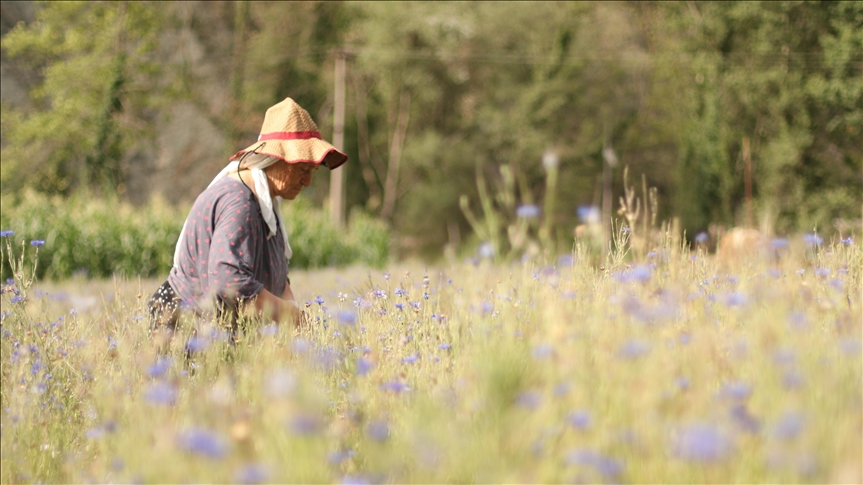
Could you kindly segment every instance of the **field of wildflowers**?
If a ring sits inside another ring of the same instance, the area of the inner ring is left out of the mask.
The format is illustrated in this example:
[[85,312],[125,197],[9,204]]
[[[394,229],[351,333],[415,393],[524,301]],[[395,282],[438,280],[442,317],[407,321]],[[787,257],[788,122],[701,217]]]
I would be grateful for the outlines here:
[[811,236],[774,240],[767,254],[753,251],[750,258],[721,265],[699,247],[664,244],[642,256],[609,257],[604,264],[592,263],[577,246],[573,254],[542,264],[530,259],[502,266],[480,259],[435,268],[405,264],[382,270],[357,267],[291,273],[312,325],[297,331],[276,324],[252,327],[232,346],[221,329],[186,317],[167,354],[161,356],[147,336],[145,302],[161,280],[127,280],[55,283],[30,281],[31,264],[41,241],[23,247],[28,257],[2,289],[1,482],[281,483],[600,482],[647,483],[860,483],[863,424],[861,393],[861,244],[848,237],[834,242]]

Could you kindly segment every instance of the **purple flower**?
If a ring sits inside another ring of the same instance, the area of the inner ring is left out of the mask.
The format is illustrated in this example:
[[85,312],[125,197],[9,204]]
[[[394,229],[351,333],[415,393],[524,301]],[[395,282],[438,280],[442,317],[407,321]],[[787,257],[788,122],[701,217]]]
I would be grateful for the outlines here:
[[19,295],[18,295],[11,297],[11,303],[17,303],[22,301],[23,299],[23,297]]
[[394,305],[396,309],[401,310],[405,309],[404,308],[404,304],[399,302]]
[[549,357],[553,355],[554,350],[553,347],[547,344],[542,344],[535,346],[532,352],[533,358],[537,360],[542,360]]
[[245,464],[236,470],[234,477],[234,481],[241,484],[248,485],[267,483],[269,481],[270,473],[268,467],[262,464],[254,463]]
[[402,359],[402,363],[405,364],[412,364],[416,362],[420,359],[419,355],[415,354],[412,354]]
[[451,345],[447,343],[442,343],[438,345],[438,347],[440,350],[444,350],[446,351],[451,349]]
[[803,429],[805,422],[805,417],[800,413],[789,412],[782,416],[775,424],[773,428],[773,436],[781,440],[791,440],[797,437]]
[[44,240],[31,240],[30,245],[35,247],[39,247],[44,246],[45,242]]
[[601,217],[601,213],[599,208],[595,206],[579,206],[576,211],[579,218],[583,223],[592,224],[596,224],[600,222]]
[[86,430],[85,436],[89,439],[98,439],[105,435],[105,430],[101,427],[97,427]]
[[333,452],[329,453],[327,460],[329,464],[334,465],[338,465],[342,463],[355,455],[354,450],[340,450]]
[[286,397],[292,394],[297,385],[297,379],[292,371],[285,369],[277,369],[270,372],[264,379],[263,385],[266,395],[273,398],[279,398]]
[[567,417],[567,422],[573,427],[577,429],[583,430],[590,426],[591,420],[591,415],[588,411],[584,410],[578,410],[570,413]]
[[366,375],[374,366],[372,362],[368,358],[362,357],[357,360],[356,365],[356,375],[361,376]]
[[406,295],[406,291],[405,290],[400,288],[396,288],[394,291],[395,295],[402,296]]
[[391,381],[380,385],[380,390],[387,391],[395,393],[399,393],[408,391],[411,389],[407,385],[400,381]]
[[761,425],[760,421],[749,413],[745,405],[740,404],[736,404],[730,409],[729,413],[732,419],[738,427],[744,431],[752,433],[757,433],[761,430]]
[[706,243],[709,239],[709,235],[705,232],[700,232],[695,236],[695,240],[697,244],[702,244]]
[[568,452],[563,460],[570,466],[581,465],[588,466],[597,470],[603,476],[607,478],[613,478],[618,476],[622,472],[623,466],[619,461],[605,456],[592,450],[586,449],[576,449]]
[[787,240],[788,239],[780,238],[776,238],[778,239],[774,239],[771,241],[771,245],[774,249],[778,249],[776,250],[787,248],[789,244]]
[[193,336],[186,342],[185,349],[188,352],[192,353],[196,352],[200,352],[206,349],[209,343],[204,339],[197,336]]
[[228,442],[217,434],[207,430],[198,428],[191,428],[183,431],[178,435],[177,440],[179,447],[185,451],[203,456],[208,458],[217,459],[226,456],[228,451]]
[[528,219],[533,218],[537,218],[540,214],[540,208],[536,205],[523,205],[517,208],[516,213],[517,217],[522,218]]
[[340,485],[368,485],[372,483],[367,477],[360,475],[346,475],[340,480]]
[[830,275],[832,271],[828,268],[817,268],[815,271],[815,275],[819,277],[825,277]]
[[639,265],[616,275],[616,279],[621,282],[647,282],[651,277],[652,272],[649,266]]
[[725,302],[727,306],[732,307],[745,306],[748,300],[747,295],[737,292],[730,292],[725,297]]
[[147,372],[150,377],[155,378],[161,377],[165,375],[167,371],[171,368],[173,362],[171,358],[167,357],[160,357],[149,367]]
[[354,325],[356,321],[357,317],[356,312],[347,310],[341,310],[338,314],[337,318],[340,323],[344,325]]
[[840,239],[840,243],[847,246],[853,244],[854,240],[850,235],[849,237],[842,239]]
[[485,259],[489,259],[495,256],[495,252],[494,248],[492,244],[488,242],[483,242],[479,247],[478,252],[480,257]]
[[627,359],[635,359],[646,355],[650,350],[649,344],[645,342],[636,340],[629,340],[618,349],[617,356]]
[[751,393],[751,386],[741,381],[735,381],[726,384],[720,391],[719,396],[728,399],[740,401],[749,397]]
[[320,419],[315,416],[308,414],[300,414],[292,417],[290,424],[290,428],[294,434],[301,436],[310,436],[318,433],[321,427]]
[[324,299],[320,296],[317,296],[314,300],[314,302],[320,305],[321,305],[324,303]]
[[516,404],[517,404],[530,410],[535,410],[541,405],[542,401],[541,395],[537,392],[533,391],[527,391],[519,394],[516,398]]
[[13,235],[14,231],[12,230],[4,230],[0,231],[0,237],[8,237],[12,235]]
[[697,423],[685,427],[679,430],[672,444],[672,450],[675,456],[684,460],[702,462],[718,461],[726,458],[731,451],[732,446],[730,440],[715,427],[701,423]]
[[312,349],[312,344],[307,339],[301,338],[295,338],[292,343],[292,348],[293,352],[298,353],[305,353]]
[[819,246],[823,243],[823,238],[815,233],[810,234],[806,234],[802,237],[805,243],[808,247]]
[[366,431],[370,438],[376,441],[382,442],[388,440],[390,433],[389,424],[384,420],[377,420],[371,422],[368,426]]
[[176,397],[177,393],[173,386],[163,381],[158,381],[151,385],[145,392],[144,396],[147,401],[154,404],[169,406],[174,404],[176,401]]

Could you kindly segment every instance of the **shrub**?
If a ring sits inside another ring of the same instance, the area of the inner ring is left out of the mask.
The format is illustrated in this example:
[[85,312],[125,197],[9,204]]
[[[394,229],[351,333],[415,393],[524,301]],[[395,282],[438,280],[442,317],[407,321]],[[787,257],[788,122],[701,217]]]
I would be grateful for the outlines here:
[[[62,279],[78,274],[94,277],[108,277],[116,274],[149,277],[166,275],[171,268],[175,243],[188,209],[173,207],[160,200],[154,200],[144,206],[137,207],[119,200],[90,198],[82,195],[65,198],[26,193],[19,198],[3,197],[0,224],[3,230],[13,230],[12,240],[16,242],[36,239],[46,241],[40,251],[38,278]],[[340,231],[331,223],[325,212],[302,201],[284,205],[284,213],[293,252],[291,268],[311,268],[323,266],[341,266],[354,263],[382,266],[388,258],[389,230],[385,225],[364,215],[354,214],[346,231]],[[2,261],[2,277],[7,278],[12,273],[7,261]]]

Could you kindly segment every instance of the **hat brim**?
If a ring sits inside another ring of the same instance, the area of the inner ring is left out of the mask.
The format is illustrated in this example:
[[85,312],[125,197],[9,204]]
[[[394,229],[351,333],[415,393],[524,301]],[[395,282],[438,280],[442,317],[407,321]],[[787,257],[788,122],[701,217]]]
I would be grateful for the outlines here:
[[335,148],[332,144],[317,138],[286,140],[273,140],[259,141],[238,152],[229,159],[232,161],[238,159],[246,153],[251,152],[276,157],[290,164],[301,163],[308,163],[318,165],[322,164],[331,170],[339,167],[347,161],[348,156]]

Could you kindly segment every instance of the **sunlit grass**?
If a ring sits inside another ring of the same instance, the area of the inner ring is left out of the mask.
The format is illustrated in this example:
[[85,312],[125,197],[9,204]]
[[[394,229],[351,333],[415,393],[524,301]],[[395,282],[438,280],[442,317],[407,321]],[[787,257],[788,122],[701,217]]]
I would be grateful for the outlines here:
[[[859,243],[809,248],[794,240],[776,261],[753,258],[722,270],[708,255],[659,249],[644,260],[607,268],[565,258],[547,266],[528,262],[505,266],[468,262],[435,268],[405,264],[382,271],[359,268],[292,273],[291,279],[313,325],[296,333],[287,327],[255,326],[232,348],[219,329],[186,317],[166,356],[160,358],[146,334],[145,302],[161,280],[35,283],[24,302],[11,303],[11,287],[2,295],[2,482],[393,482],[623,482],[738,483],[853,482],[861,481],[861,252]],[[184,359],[189,329],[199,327],[191,362]]]

